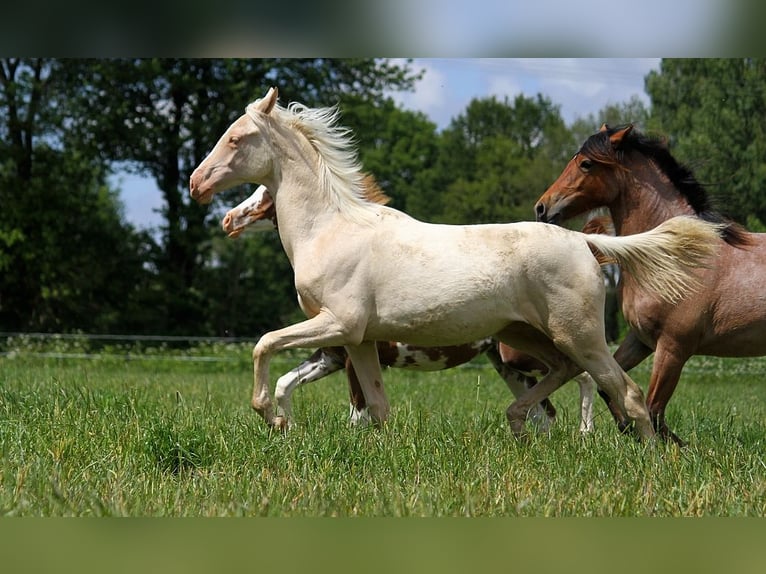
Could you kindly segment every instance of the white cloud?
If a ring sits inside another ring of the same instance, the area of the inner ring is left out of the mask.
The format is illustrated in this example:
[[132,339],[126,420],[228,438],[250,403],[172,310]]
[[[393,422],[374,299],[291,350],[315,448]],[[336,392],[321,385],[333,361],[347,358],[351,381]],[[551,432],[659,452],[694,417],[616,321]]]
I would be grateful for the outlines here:
[[440,70],[430,63],[422,63],[416,62],[413,68],[416,70],[425,70],[424,76],[418,83],[415,92],[398,92],[393,95],[394,100],[405,108],[413,110],[424,110],[429,109],[434,110],[438,109],[446,104],[447,82],[447,78]]
[[488,95],[493,96],[491,95],[497,96],[500,100],[504,97],[512,98],[523,91],[519,82],[509,75],[492,75],[487,78],[487,87]]
[[577,118],[596,113],[608,104],[627,102],[633,95],[638,96],[648,103],[648,98],[644,91],[644,79],[648,71],[659,68],[659,59],[496,59],[437,59],[415,60],[415,68],[426,68],[426,76],[417,86],[416,93],[399,99],[407,108],[422,111],[441,128],[447,127],[450,119],[463,112],[471,98],[482,98],[494,95],[512,97],[519,93],[532,97],[539,93],[549,98],[553,104],[560,106],[562,115],[568,124]]

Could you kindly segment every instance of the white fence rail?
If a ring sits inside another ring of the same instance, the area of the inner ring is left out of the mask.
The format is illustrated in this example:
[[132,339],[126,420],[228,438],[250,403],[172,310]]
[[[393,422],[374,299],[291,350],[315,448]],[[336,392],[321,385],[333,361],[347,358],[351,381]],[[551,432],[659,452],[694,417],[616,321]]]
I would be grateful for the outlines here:
[[[184,353],[183,348],[194,349],[202,345],[255,344],[256,338],[147,335],[22,332],[0,332],[0,357],[11,358],[19,357],[48,359],[99,360],[107,357],[135,361],[149,361],[212,362],[238,362],[242,360],[242,356],[227,356],[225,352],[214,355],[204,355],[192,352]],[[169,352],[143,352],[158,347],[165,347]],[[102,351],[107,346],[109,351]],[[64,349],[56,349],[59,345]]]

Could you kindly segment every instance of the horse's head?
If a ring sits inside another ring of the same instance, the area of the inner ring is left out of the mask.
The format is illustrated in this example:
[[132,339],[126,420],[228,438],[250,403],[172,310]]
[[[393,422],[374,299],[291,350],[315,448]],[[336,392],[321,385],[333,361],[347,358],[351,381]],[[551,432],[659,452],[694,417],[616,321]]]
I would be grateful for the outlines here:
[[208,155],[194,171],[190,178],[190,196],[200,204],[210,203],[214,194],[243,183],[253,183],[260,182],[268,176],[272,163],[271,154],[265,152],[264,142],[268,139],[268,128],[265,119],[276,105],[278,93],[276,88],[270,88],[265,97],[250,104],[247,108],[246,113],[231,124]]
[[277,228],[276,210],[273,199],[265,186],[261,184],[251,196],[227,212],[221,222],[223,230],[232,238],[238,237],[244,231],[253,232],[267,230],[273,230]]
[[535,211],[538,222],[559,223],[593,209],[610,205],[615,199],[619,191],[619,179],[625,171],[620,163],[621,156],[620,151],[623,140],[632,130],[632,125],[616,128],[610,128],[604,123],[599,132],[588,138],[577,153],[572,158],[555,182],[548,188],[535,205]]

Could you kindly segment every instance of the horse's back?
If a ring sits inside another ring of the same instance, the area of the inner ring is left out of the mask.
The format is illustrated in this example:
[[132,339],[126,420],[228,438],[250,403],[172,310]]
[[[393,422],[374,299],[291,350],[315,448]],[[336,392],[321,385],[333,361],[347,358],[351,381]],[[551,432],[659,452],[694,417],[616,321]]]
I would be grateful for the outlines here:
[[442,345],[465,342],[492,335],[514,321],[542,325],[553,315],[596,313],[597,309],[584,308],[586,303],[601,304],[603,289],[600,268],[582,237],[557,227],[531,222],[459,226],[432,224],[392,217],[390,225],[381,224],[370,238],[369,252],[373,259],[367,267],[366,283],[373,286],[375,307],[371,309],[367,338],[403,340],[420,344],[434,344],[433,334],[438,331],[442,335],[435,343]]

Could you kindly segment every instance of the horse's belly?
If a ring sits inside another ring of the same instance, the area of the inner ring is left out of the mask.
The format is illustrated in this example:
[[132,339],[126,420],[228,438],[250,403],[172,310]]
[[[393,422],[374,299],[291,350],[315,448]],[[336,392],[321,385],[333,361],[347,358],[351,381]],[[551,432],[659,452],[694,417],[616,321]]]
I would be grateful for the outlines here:
[[766,355],[766,317],[759,320],[749,321],[738,326],[728,326],[720,330],[712,330],[706,334],[701,343],[696,354],[724,357],[747,357],[762,356]]
[[479,299],[471,301],[461,300],[440,306],[428,305],[427,299],[421,299],[422,305],[418,307],[402,306],[386,309],[379,309],[378,314],[370,318],[365,335],[366,340],[396,340],[418,345],[430,346],[437,345],[455,345],[470,342],[493,335],[513,321],[523,320],[521,316],[504,301]]

